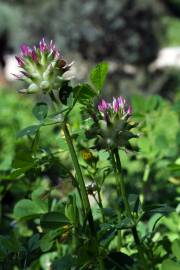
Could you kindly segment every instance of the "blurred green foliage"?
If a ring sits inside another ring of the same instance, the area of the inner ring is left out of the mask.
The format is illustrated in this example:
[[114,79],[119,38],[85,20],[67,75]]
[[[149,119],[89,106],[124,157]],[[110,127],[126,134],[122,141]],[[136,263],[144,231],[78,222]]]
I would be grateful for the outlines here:
[[[67,260],[57,260],[58,256],[68,254],[69,240],[56,240],[65,238],[66,232],[67,220],[64,214],[64,202],[69,200],[67,195],[73,196],[73,187],[69,173],[64,168],[68,167],[71,172],[72,165],[69,160],[63,134],[59,135],[59,129],[49,128],[44,135],[43,128],[40,133],[40,148],[36,157],[32,159],[32,142],[33,136],[17,139],[16,134],[18,130],[32,123],[36,124],[36,120],[30,112],[33,101],[20,96],[8,89],[1,89],[1,116],[0,120],[1,130],[1,150],[0,154],[1,164],[1,180],[0,197],[1,201],[0,236],[0,269],[22,269],[23,265],[32,270],[41,269],[47,270],[52,262],[56,259],[53,265],[53,269],[58,269],[63,265],[68,268],[67,262],[70,264],[71,258],[67,257]],[[136,130],[139,135],[138,140],[134,139],[133,145],[139,151],[130,153],[120,152],[123,167],[129,193],[136,194],[142,190],[141,197],[146,208],[149,209],[138,225],[138,229],[144,242],[152,250],[154,255],[153,259],[158,269],[168,270],[170,266],[178,269],[179,251],[179,205],[180,191],[179,187],[180,175],[179,149],[180,143],[180,129],[179,125],[180,109],[180,102],[178,98],[172,103],[158,96],[142,97],[144,96],[136,95],[131,98],[134,114],[134,119],[140,123]],[[98,167],[96,176],[101,182],[104,177],[105,192],[103,198],[104,204],[110,206],[109,214],[113,221],[113,209],[117,208],[116,190],[113,175],[107,171],[108,177],[102,176],[108,168],[107,156],[100,150],[96,158],[101,158]],[[91,183],[91,167],[87,160],[83,160],[82,150],[89,148],[89,142],[82,144],[84,138],[83,131],[89,124],[80,117],[79,108],[71,114],[71,130],[77,142],[76,146],[87,181]],[[129,247],[132,238],[127,234],[123,243],[123,251],[130,256],[134,247]],[[57,215],[47,214],[49,198],[54,211],[61,212]],[[113,250],[114,242],[113,236],[107,235],[103,241],[110,241],[110,246]],[[173,214],[168,215],[168,207],[163,208],[164,203],[174,208]],[[99,216],[98,208],[94,206],[94,215],[98,220]],[[66,210],[66,215],[71,218],[71,210],[69,205]],[[11,169],[11,162],[13,160],[10,178],[6,171]],[[38,227],[40,226],[47,232],[43,235]],[[160,213],[155,214],[158,205]],[[59,253],[53,248],[58,247]],[[76,132],[80,127],[82,132]],[[92,149],[92,155],[96,155]],[[15,222],[19,219],[23,222]]]
[[0,126],[1,130],[0,137],[0,170],[8,170],[11,166],[13,156],[18,145],[16,138],[17,131],[22,128],[30,122],[34,119],[29,111],[29,109],[32,105],[29,99],[25,98],[21,98],[15,91],[9,91],[9,89],[4,88],[3,90],[1,87],[0,96]]
[[163,23],[166,28],[166,37],[163,43],[163,45],[168,46],[180,46],[180,22],[179,18],[168,16],[170,17],[164,17],[162,21],[163,21]]

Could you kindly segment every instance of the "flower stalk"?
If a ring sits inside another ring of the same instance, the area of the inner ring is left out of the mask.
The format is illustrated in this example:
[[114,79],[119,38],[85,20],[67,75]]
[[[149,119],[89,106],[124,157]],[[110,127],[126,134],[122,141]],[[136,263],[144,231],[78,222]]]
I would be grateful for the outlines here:
[[96,235],[95,227],[90,204],[87,193],[85,184],[82,173],[74,147],[71,136],[70,134],[66,123],[63,124],[63,129],[67,144],[68,144],[69,149],[74,166],[76,172],[78,184],[79,184],[79,188],[81,193],[83,207],[85,211],[85,214],[88,220],[90,229],[93,235]]
[[[146,261],[144,257],[144,253],[142,248],[141,246],[141,242],[139,238],[138,231],[137,233],[136,224],[133,215],[132,215],[130,207],[126,193],[124,180],[122,175],[122,171],[120,158],[119,154],[118,149],[114,149],[114,154],[116,162],[116,166],[118,173],[119,177],[119,181],[121,190],[121,193],[124,204],[127,217],[130,218],[131,221],[133,225],[131,231],[132,229],[132,234],[138,251],[139,255],[140,258],[143,263],[144,267],[144,270],[148,270]],[[115,172],[116,174],[116,171]]]
[[116,161],[116,165],[119,177],[119,181],[121,193],[122,198],[124,203],[126,214],[132,221],[134,221],[131,211],[130,207],[126,193],[125,188],[124,180],[122,176],[122,172],[121,163],[118,151],[118,149],[115,149],[114,152],[115,159]]
[[[119,198],[121,197],[121,193],[120,182],[119,175],[117,171],[116,162],[114,155],[114,153],[115,152],[111,151],[111,157],[112,165],[115,175],[117,190],[117,194]],[[121,231],[119,230],[117,234],[117,250],[120,251],[122,244],[122,240]],[[121,216],[119,212],[119,210],[117,214],[118,216],[118,220],[120,223],[121,219]]]

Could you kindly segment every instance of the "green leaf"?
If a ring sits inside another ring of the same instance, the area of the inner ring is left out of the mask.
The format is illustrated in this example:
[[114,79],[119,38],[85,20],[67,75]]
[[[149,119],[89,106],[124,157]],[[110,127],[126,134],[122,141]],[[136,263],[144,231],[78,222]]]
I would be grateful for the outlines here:
[[[57,252],[55,251],[52,252],[52,251],[49,252],[44,254],[40,256],[41,257],[37,260],[40,261],[40,265],[41,267],[40,269],[44,270],[48,270],[46,269],[50,270],[50,269],[52,270],[52,268],[49,268],[49,267],[54,261],[57,257]],[[32,270],[39,269],[39,264],[38,264],[37,268],[32,267]]]
[[57,236],[61,235],[60,234],[59,230],[51,230],[49,231],[44,235],[40,241],[40,247],[43,252],[45,252],[49,251],[52,247]]
[[28,199],[24,199],[20,201],[15,205],[14,212],[14,217],[18,220],[27,220],[32,219],[36,217],[39,217],[40,215],[45,213],[45,211],[38,205],[34,202]]
[[161,268],[161,270],[179,270],[180,268],[180,264],[177,263],[169,259],[167,259],[163,261]]
[[65,138],[59,137],[57,142],[60,149],[64,151],[68,151],[68,149],[69,149],[66,141]]
[[27,152],[23,151],[18,151],[20,152],[17,152],[14,159],[12,164],[13,168],[17,169],[18,168],[30,167],[33,166],[34,162],[34,160],[31,153],[26,151]]
[[75,195],[73,196],[69,196],[69,201],[66,205],[65,210],[65,214],[67,218],[68,218],[70,222],[76,226],[78,222],[78,210],[76,204],[76,199]]
[[47,117],[48,111],[48,105],[45,103],[44,103],[40,102],[42,103],[37,103],[33,109],[32,111],[34,116],[41,122],[42,121]]
[[38,247],[39,249],[39,238],[40,238],[39,234],[35,234],[29,239],[28,244],[28,251],[32,252],[33,251],[37,249]]
[[32,157],[32,154],[28,152],[20,151],[18,152],[17,152],[13,161],[12,164],[13,169],[12,170],[9,176],[9,179],[14,179],[20,176],[21,176],[28,171],[35,167],[35,161]]
[[144,207],[144,209],[143,209],[146,214],[146,212],[153,213],[160,213],[165,215],[170,213],[176,210],[170,207],[165,204],[155,204],[153,205],[152,205]]
[[[132,257],[131,257],[124,253],[120,252],[112,251],[105,259],[105,263],[106,269],[116,269],[123,270],[132,269],[133,261]],[[116,266],[115,268],[113,267]]]
[[148,230],[150,233],[153,232],[156,226],[156,225],[158,222],[163,216],[161,213],[157,213],[153,215],[148,222]]
[[[59,127],[63,122],[64,120],[64,116],[63,113],[57,113],[52,115],[48,118],[47,119],[51,121],[46,121],[43,126],[50,125],[52,125],[56,123],[59,123]],[[65,109],[64,112],[66,111]]]
[[19,138],[25,136],[37,134],[35,133],[39,130],[40,126],[41,125],[33,125],[28,127],[23,129],[17,133],[17,138]]
[[106,246],[106,248],[115,236],[117,232],[115,228],[110,228],[112,229],[103,230],[105,231],[101,234],[100,241],[100,242],[102,246]]
[[73,260],[72,256],[67,254],[68,255],[66,255],[62,258],[55,261],[52,266],[52,270],[70,270],[72,266],[73,262]]
[[173,106],[172,105],[172,109],[176,112],[180,114],[180,100],[177,100]]
[[48,213],[42,216],[40,221],[41,225],[44,229],[56,229],[64,226],[68,224],[69,224],[69,222],[65,215],[63,213],[55,212],[52,212]]
[[99,64],[94,68],[93,68],[90,74],[90,79],[96,90],[97,94],[98,94],[103,87],[105,82],[106,76],[107,78],[108,68],[108,64],[105,62],[103,62]]
[[24,175],[24,173],[30,169],[29,167],[25,167],[23,168],[13,169],[10,174],[6,179],[11,180],[18,178]]
[[132,224],[133,226],[131,219],[129,218],[124,218],[120,223],[116,225],[116,228],[119,230],[132,228]]
[[63,80],[62,85],[59,92],[59,98],[62,104],[67,105],[68,101],[68,99],[73,89],[69,84],[69,81],[64,81]]
[[96,96],[96,93],[94,89],[88,84],[81,84],[77,86],[73,89],[73,90],[75,98],[76,99],[77,99],[79,103],[84,104],[85,104],[94,97]]
[[180,239],[177,239],[173,242],[172,247],[172,251],[175,256],[176,256],[177,260],[179,260],[180,262]]
[[137,194],[129,194],[128,199],[130,207],[132,211],[137,213],[142,210],[142,209],[139,197]]
[[44,209],[44,213],[47,213],[48,211],[48,206],[49,196],[49,192],[46,188],[42,187],[38,187],[40,188],[37,188],[32,192],[31,197],[32,201],[36,203],[36,205],[38,205],[43,211]]
[[33,153],[36,153],[39,147],[40,135],[39,129],[36,133],[36,134],[33,140],[31,148],[32,148]]
[[178,173],[180,177],[180,164],[172,163],[174,164],[170,164],[168,167],[172,173]]
[[18,252],[20,249],[21,248],[20,243],[13,235],[4,236],[0,235],[0,258],[3,254],[4,256],[7,255],[9,253],[14,252]]

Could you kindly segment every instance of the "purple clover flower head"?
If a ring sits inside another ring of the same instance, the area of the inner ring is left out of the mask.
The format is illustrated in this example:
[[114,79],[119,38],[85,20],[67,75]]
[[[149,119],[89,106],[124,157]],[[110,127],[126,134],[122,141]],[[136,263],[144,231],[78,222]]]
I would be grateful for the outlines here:
[[49,92],[53,90],[58,90],[61,85],[63,80],[67,80],[63,76],[64,73],[70,69],[71,65],[68,65],[61,55],[54,42],[51,39],[50,43],[46,43],[45,39],[43,37],[36,48],[34,45],[32,48],[25,44],[22,44],[20,48],[20,55],[15,57],[21,70],[21,74],[22,74],[20,78],[16,76],[18,78],[26,82],[29,86],[27,90],[27,93],[33,92],[34,94],[36,88],[36,91],[41,90],[45,93]]
[[102,99],[98,106],[98,110],[103,113],[106,112],[112,112],[116,114],[121,113],[123,117],[125,115],[130,115],[132,114],[132,110],[131,106],[128,106],[128,109],[126,105],[126,100],[121,96],[120,96],[117,98],[113,97],[113,99],[112,103],[109,103]]
[[132,128],[136,127],[137,123],[135,123],[133,119],[131,119],[132,110],[131,106],[127,104],[126,100],[121,96],[115,98],[114,96],[110,104],[106,100],[102,99],[98,105],[98,112],[95,116],[90,111],[90,115],[93,116],[94,123],[92,125],[89,130],[86,131],[87,137],[88,139],[94,138],[95,147],[99,150],[100,149],[110,150],[114,150],[118,148],[126,150],[133,150],[130,140],[133,138],[137,138],[137,135],[133,133]]

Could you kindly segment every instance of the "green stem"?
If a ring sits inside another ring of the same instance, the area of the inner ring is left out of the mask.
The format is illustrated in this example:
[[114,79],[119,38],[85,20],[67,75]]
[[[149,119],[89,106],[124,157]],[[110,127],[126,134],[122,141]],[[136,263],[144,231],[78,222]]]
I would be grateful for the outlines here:
[[116,182],[117,188],[117,193],[120,198],[121,196],[121,185],[118,172],[117,170],[116,161],[114,156],[114,152],[112,150],[111,152],[111,156],[112,164],[115,175]]
[[[120,182],[119,175],[116,167],[116,163],[114,155],[114,153],[112,150],[111,155],[112,164],[115,174],[115,176],[117,188],[117,193],[118,197],[121,197],[121,193]],[[117,234],[117,251],[120,251],[122,244],[122,240],[121,231],[119,230]],[[121,215],[118,210],[118,220],[120,223],[121,219]]]
[[145,167],[144,173],[143,176],[143,183],[142,192],[140,198],[142,203],[144,203],[144,198],[146,186],[147,185],[150,172],[150,163],[147,163]]
[[147,266],[147,264],[144,257],[144,254],[138,234],[136,227],[136,224],[133,216],[132,215],[130,207],[126,193],[124,180],[122,174],[121,162],[120,159],[118,149],[115,149],[114,151],[114,155],[115,157],[117,170],[119,174],[119,179],[121,191],[121,193],[125,207],[125,210],[127,215],[131,220],[133,224],[132,231],[133,237],[137,247],[140,259],[142,260],[144,266],[144,270],[148,269]]
[[102,258],[99,258],[99,270],[104,270],[105,269],[104,262]]
[[[96,173],[95,174],[94,172],[93,178],[96,184],[97,190],[98,199],[97,203],[100,209],[102,218],[102,222],[104,223],[105,221],[105,217],[103,207],[101,195],[101,189],[99,185],[98,180],[96,178]],[[96,165],[95,167],[95,172],[96,172]],[[96,200],[96,197],[95,198]]]
[[[77,189],[80,199],[82,202],[82,197],[79,186],[76,179],[73,174],[72,174],[68,168],[65,167],[67,166],[64,166],[61,162],[61,167],[68,173],[72,180],[73,184]],[[85,211],[83,207],[83,214],[85,217]]]
[[[121,230],[118,230],[117,235],[117,251],[120,251],[122,247],[122,234]],[[120,213],[118,219],[121,220],[121,216]]]
[[82,196],[83,201],[83,205],[85,209],[86,213],[88,213],[90,209],[90,205],[86,189],[84,181],[80,167],[76,153],[74,148],[70,134],[68,129],[67,124],[64,124],[63,129],[67,144],[68,144],[69,149],[71,156],[75,169],[78,181],[78,182]]
[[92,234],[96,235],[95,227],[91,209],[85,184],[81,170],[76,153],[74,147],[71,136],[70,134],[66,123],[64,123],[63,128],[64,133],[69,149],[74,166],[76,173],[80,191],[81,192],[82,204],[86,214]]
[[133,216],[132,216],[128,200],[126,193],[125,188],[124,180],[122,176],[122,171],[120,158],[119,156],[118,149],[116,149],[114,150],[114,154],[116,161],[116,165],[118,173],[119,179],[120,188],[122,197],[124,204],[126,213],[129,218],[134,222]]
[[149,177],[150,169],[150,164],[148,164],[150,163],[146,164],[143,176],[143,182],[147,182]]
[[98,197],[99,207],[101,211],[102,219],[103,224],[105,222],[105,218],[104,213],[102,201],[100,192],[100,188],[98,186],[97,191]]

